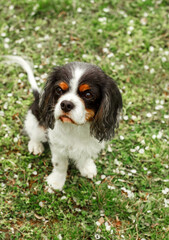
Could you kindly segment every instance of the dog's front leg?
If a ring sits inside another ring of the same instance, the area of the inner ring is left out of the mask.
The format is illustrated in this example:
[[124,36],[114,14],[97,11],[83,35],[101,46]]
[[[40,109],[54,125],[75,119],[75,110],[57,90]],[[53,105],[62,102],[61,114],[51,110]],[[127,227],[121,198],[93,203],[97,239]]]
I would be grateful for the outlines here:
[[76,166],[79,170],[82,176],[92,179],[97,175],[97,169],[93,159],[91,157],[87,156],[86,157],[84,153],[82,157],[82,154],[81,157],[77,159],[75,159],[76,165]]
[[47,182],[49,186],[56,190],[62,190],[63,187],[66,180],[68,164],[68,157],[58,151],[56,146],[54,147],[55,146],[51,147],[52,155],[52,160],[53,168],[52,172],[47,178]]

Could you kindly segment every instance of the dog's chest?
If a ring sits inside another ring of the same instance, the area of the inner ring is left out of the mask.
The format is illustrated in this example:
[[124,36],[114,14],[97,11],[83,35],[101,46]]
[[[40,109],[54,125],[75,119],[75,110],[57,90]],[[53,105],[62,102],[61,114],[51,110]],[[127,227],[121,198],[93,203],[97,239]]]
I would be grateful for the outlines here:
[[49,140],[52,145],[56,145],[56,147],[59,147],[64,152],[69,155],[70,158],[74,158],[77,154],[77,153],[90,155],[93,156],[97,155],[104,146],[104,144],[99,143],[99,141],[95,139],[96,138],[90,136],[90,128],[89,124],[78,126],[68,123],[61,123],[59,120],[58,123],[57,121],[53,130],[49,130]]

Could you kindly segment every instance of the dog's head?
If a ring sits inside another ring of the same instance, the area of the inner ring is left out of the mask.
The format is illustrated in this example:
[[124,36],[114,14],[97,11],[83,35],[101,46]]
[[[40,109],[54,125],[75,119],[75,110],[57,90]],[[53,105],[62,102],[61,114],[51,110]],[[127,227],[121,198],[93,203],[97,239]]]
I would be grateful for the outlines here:
[[87,63],[73,62],[60,67],[56,67],[50,75],[43,92],[40,101],[40,106],[41,122],[45,127],[53,129],[54,127],[55,121],[61,121],[65,124],[74,124],[81,125],[90,122],[90,126],[91,134],[100,141],[110,139],[114,133],[114,129],[118,126],[119,118],[119,114],[122,108],[122,100],[120,92],[117,86],[112,79],[108,76],[98,67]]

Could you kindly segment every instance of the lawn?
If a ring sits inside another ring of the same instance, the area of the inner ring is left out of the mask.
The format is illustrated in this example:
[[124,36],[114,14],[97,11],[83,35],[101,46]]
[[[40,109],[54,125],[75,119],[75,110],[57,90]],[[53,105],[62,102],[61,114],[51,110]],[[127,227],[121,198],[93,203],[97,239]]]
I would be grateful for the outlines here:
[[1,127],[0,140],[0,182],[1,193],[0,204],[0,239],[34,239],[75,240],[106,239],[169,240],[169,152],[168,148],[169,138],[169,115],[168,111],[169,83],[169,6],[166,0],[92,0],[88,1],[66,0],[28,0],[1,1],[0,8],[0,55],[15,54],[26,57],[32,61],[38,85],[43,86],[52,67],[74,61],[84,61],[98,65],[117,82],[123,97],[123,114],[118,131],[107,147],[100,155],[96,163],[98,171],[97,177],[93,181],[80,176],[79,172],[71,165],[68,171],[68,176],[63,191],[59,192],[48,193],[44,179],[52,170],[50,151],[48,145],[42,156],[36,156],[29,154],[27,149],[28,137],[24,135],[23,126],[24,118],[33,98],[25,72],[19,67],[6,65],[0,60],[0,123]]

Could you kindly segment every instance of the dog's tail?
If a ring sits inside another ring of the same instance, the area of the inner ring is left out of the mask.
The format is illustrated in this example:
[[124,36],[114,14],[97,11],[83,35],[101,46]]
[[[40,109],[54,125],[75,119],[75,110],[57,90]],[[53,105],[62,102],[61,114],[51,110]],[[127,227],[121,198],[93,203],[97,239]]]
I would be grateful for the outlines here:
[[29,82],[33,91],[33,92],[35,99],[40,96],[39,95],[40,90],[37,85],[33,72],[33,70],[29,62],[25,60],[21,57],[20,56],[16,56],[6,55],[8,56],[4,56],[5,60],[8,64],[13,63],[13,64],[17,64],[23,68],[26,72],[27,73]]

